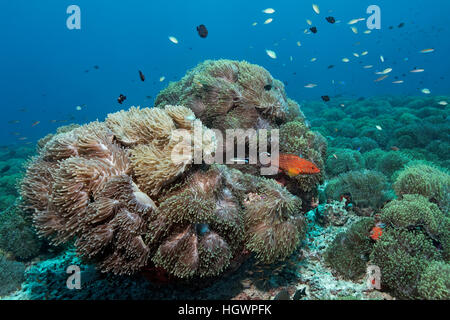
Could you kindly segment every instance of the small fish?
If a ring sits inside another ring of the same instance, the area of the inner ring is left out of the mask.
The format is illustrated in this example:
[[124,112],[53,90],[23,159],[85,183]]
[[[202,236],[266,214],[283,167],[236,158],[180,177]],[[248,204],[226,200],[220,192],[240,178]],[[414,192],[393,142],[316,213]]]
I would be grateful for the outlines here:
[[265,19],[264,24],[268,24],[272,22],[273,20],[273,18],[270,18],[266,20]]
[[117,100],[119,104],[120,104],[124,103],[122,102],[126,100],[126,96],[125,96],[122,94],[120,94]]
[[272,14],[276,11],[272,8],[268,8],[261,11],[264,13],[268,14]]
[[6,173],[11,167],[10,165],[8,165],[4,166],[0,171],[0,174]]
[[99,66],[98,65],[94,65],[93,68],[97,70],[99,69]]
[[169,36],[169,38],[168,36],[169,40],[175,44],[178,44],[179,40],[178,42],[178,39],[173,36]]
[[346,63],[350,61],[348,58],[343,58],[342,61]]
[[386,69],[381,72],[376,72],[376,74],[386,74],[390,73],[393,69],[392,68],[388,68]]
[[146,81],[145,80],[145,77],[143,73],[139,70],[138,73],[139,71],[139,76],[142,82]]
[[76,110],[79,111],[83,110],[82,109],[82,107],[80,106],[76,106]]
[[366,30],[365,29],[364,34],[370,34],[371,32],[371,30]]
[[309,29],[312,33],[316,34],[317,32],[317,28],[314,26]]
[[364,18],[360,18],[356,19],[353,19],[348,22],[349,25],[352,25],[358,23],[360,21],[362,21],[366,19]]
[[397,80],[392,82],[394,84],[401,84],[405,82],[402,80]]
[[7,122],[10,124],[16,124],[20,123],[20,120],[11,120]]
[[256,26],[258,23],[257,22],[253,22],[252,25],[252,26]]
[[267,49],[266,48],[266,53],[270,58],[275,59],[277,58],[277,56],[275,52],[271,50]]
[[353,33],[357,34],[358,33],[358,29],[355,27],[351,27],[351,29],[353,32]]
[[379,82],[387,78],[388,76],[389,75],[386,75],[382,76],[378,78],[375,80],[373,81],[375,82]]
[[301,46],[301,42],[299,41],[297,41],[297,46],[300,47]]
[[385,63],[383,62],[385,61],[383,56],[381,54],[380,58],[381,62]]
[[309,61],[313,62],[317,60],[317,58],[313,58]]
[[313,163],[296,155],[292,154],[286,154],[280,153],[278,161],[279,170],[282,171],[292,178],[300,174],[315,174],[320,173],[320,169]]
[[431,92],[429,89],[425,88],[420,91],[425,94],[430,94]]
[[35,121],[31,126],[33,127],[39,124],[41,122],[39,121]]
[[198,33],[201,38],[206,38],[208,35],[208,31],[205,25],[202,24],[198,26],[197,25],[196,29]]
[[318,5],[317,4],[313,4],[312,7],[314,11],[318,14],[320,14],[320,10]]
[[373,65],[372,65],[367,65],[362,68],[369,69],[373,67]]
[[420,73],[426,71],[423,69],[414,69],[409,72],[413,73]]
[[334,65],[330,65],[326,68],[330,69],[334,68]]
[[332,24],[334,24],[336,21],[334,17],[330,16],[325,18],[326,20],[327,21]]
[[307,88],[313,88],[317,86],[317,84],[308,84],[303,87]]
[[447,101],[442,101],[438,102],[439,105],[446,106],[448,105]]
[[382,129],[383,128],[379,125],[376,125],[376,129],[381,131]]
[[359,54],[357,53],[353,53],[354,56],[358,58],[359,56]]
[[431,48],[427,49],[424,49],[419,52],[421,53],[431,53],[435,51],[435,49]]
[[26,137],[21,137],[17,139],[20,140],[21,140],[21,141],[29,139]]
[[322,100],[326,102],[330,101],[330,97],[326,95],[325,96],[321,96]]
[[360,54],[363,56],[364,56],[368,54],[368,51],[365,51]]
[[336,159],[338,159],[338,156],[335,154],[333,154],[333,157]]
[[163,82],[165,80],[165,76],[161,76],[159,80],[161,82]]
[[307,19],[306,21],[308,25],[312,25],[312,24],[311,20]]
[[400,149],[399,148],[395,146],[391,146],[391,150],[394,151],[399,151]]
[[378,226],[374,226],[371,231],[370,234],[370,238],[376,241],[381,237],[383,233],[383,229],[382,228]]
[[406,24],[402,22],[402,24],[401,22],[398,26],[398,28],[401,28]]

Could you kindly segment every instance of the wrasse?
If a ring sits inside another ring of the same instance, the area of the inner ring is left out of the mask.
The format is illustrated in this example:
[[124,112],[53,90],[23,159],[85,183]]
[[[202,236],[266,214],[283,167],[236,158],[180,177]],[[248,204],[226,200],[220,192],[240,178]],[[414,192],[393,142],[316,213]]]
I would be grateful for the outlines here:
[[33,127],[39,124],[41,122],[39,121],[35,121],[31,126]]

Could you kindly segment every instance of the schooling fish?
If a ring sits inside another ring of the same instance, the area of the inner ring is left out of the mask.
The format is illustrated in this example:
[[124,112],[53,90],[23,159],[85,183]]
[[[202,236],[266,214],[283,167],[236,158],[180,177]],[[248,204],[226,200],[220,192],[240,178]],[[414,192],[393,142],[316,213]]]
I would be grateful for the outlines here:
[[326,19],[329,23],[334,24],[336,21],[334,17],[330,16],[328,17],[326,17]]
[[122,102],[126,100],[126,96],[125,96],[122,94],[120,94],[117,100],[119,104],[120,104],[124,103]]
[[145,81],[145,77],[143,73],[139,70],[139,76],[142,82],[143,81],[144,82]]

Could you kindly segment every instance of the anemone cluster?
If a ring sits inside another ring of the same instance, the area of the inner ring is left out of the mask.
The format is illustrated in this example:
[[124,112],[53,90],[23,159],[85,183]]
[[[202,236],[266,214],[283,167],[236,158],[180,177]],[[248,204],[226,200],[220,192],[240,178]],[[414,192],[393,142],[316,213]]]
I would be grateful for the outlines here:
[[[73,243],[79,255],[86,261],[95,263],[101,271],[117,274],[132,274],[153,266],[161,268],[177,278],[211,277],[221,274],[233,260],[250,250],[260,262],[273,263],[290,255],[306,235],[301,198],[273,180],[223,165],[194,162],[196,152],[211,156],[218,150],[215,132],[209,128],[224,130],[228,128],[277,128],[289,119],[295,119],[294,127],[304,125],[304,118],[297,104],[285,96],[283,85],[262,68],[248,63],[221,60],[205,62],[189,73],[179,82],[172,84],[159,95],[154,108],[133,107],[108,115],[104,122],[95,122],[61,131],[40,141],[39,153],[29,163],[20,187],[24,210],[31,213],[38,235],[47,239],[54,244]],[[326,147],[325,141],[305,127],[298,133],[290,152],[308,154],[321,166]],[[304,181],[299,190],[314,191],[320,179]],[[195,134],[200,127],[201,135]]]

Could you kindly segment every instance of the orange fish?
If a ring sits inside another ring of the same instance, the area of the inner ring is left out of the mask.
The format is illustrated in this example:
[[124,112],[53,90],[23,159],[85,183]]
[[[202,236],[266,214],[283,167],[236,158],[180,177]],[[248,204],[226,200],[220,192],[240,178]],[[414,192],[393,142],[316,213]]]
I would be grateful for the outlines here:
[[313,163],[296,155],[292,154],[279,154],[279,170],[283,171],[286,174],[290,177],[294,177],[300,174],[315,174],[320,173],[320,169]]
[[397,148],[399,147],[393,146],[392,145],[391,150],[395,151],[399,151],[401,149]]
[[373,227],[370,233],[370,238],[376,241],[377,239],[378,241],[383,232],[383,229],[381,227],[377,226]]

